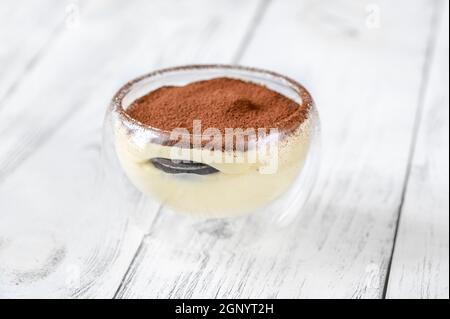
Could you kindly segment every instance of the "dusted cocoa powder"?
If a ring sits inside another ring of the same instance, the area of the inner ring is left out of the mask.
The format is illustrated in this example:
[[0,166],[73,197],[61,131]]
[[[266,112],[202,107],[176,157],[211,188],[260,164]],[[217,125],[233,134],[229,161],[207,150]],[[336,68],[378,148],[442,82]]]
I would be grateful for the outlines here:
[[296,128],[306,119],[309,109],[309,101],[300,105],[294,101],[264,86],[236,79],[222,77],[193,83],[183,86],[168,86],[159,88],[136,100],[127,108],[126,112],[129,116],[143,124],[162,130],[169,131],[176,128],[186,128],[192,133],[194,120],[201,120],[202,129],[211,128],[218,128],[223,134],[226,128],[258,129],[263,128],[267,129],[276,128],[282,131],[291,131]]

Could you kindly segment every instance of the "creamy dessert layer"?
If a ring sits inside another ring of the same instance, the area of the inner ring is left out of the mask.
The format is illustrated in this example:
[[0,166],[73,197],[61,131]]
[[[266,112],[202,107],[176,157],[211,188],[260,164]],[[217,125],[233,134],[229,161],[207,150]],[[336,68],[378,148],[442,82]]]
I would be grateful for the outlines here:
[[[222,217],[239,215],[262,208],[286,192],[300,174],[310,146],[311,124],[308,116],[311,101],[307,98],[298,103],[261,85],[231,78],[215,78],[178,87],[172,86],[159,88],[136,100],[125,110],[127,118],[149,131],[144,134],[130,128],[129,123],[116,121],[114,126],[116,151],[122,167],[133,184],[145,194],[178,212],[211,217]],[[220,136],[212,148],[207,138],[200,143],[181,144],[177,141],[167,141],[167,134],[181,128],[188,135],[196,134],[195,122],[200,122],[203,131],[213,129]],[[264,129],[266,134],[246,139],[240,144],[236,141],[227,144],[227,130],[237,128],[246,131]]]

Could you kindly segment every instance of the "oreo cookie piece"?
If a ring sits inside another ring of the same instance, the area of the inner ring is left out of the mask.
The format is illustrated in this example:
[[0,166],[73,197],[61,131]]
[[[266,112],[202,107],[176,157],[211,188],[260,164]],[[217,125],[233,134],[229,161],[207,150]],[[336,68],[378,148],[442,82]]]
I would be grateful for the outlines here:
[[206,175],[219,172],[218,170],[206,164],[192,161],[180,160],[173,160],[165,158],[153,158],[149,160],[155,167],[167,173],[172,174],[179,174],[183,173],[188,174]]

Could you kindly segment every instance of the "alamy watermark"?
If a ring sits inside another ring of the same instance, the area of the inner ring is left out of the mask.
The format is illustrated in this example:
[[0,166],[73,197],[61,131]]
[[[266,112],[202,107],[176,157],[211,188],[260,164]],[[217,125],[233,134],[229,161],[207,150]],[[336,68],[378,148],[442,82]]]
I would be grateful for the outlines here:
[[[278,166],[280,131],[276,128],[272,128],[268,129],[264,128],[248,128],[244,129],[240,128],[226,128],[223,130],[216,128],[209,127],[202,130],[202,125],[200,120],[194,120],[192,131],[190,131],[186,128],[176,128],[171,131],[170,136],[170,141],[174,142],[172,146],[170,155],[172,159],[187,160],[202,163],[223,163],[227,164],[236,163],[258,164],[258,171],[262,174],[271,174],[276,173]],[[192,150],[202,150],[200,151],[190,151]]]

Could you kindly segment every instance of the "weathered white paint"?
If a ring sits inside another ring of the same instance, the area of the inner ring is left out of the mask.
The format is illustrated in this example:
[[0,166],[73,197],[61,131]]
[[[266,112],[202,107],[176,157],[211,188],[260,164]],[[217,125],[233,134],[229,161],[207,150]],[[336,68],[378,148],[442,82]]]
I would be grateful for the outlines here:
[[448,3],[446,0],[440,8],[438,20],[440,24],[437,41],[429,65],[430,69],[429,78],[422,103],[422,116],[418,129],[418,137],[411,165],[411,170],[401,216],[398,234],[387,293],[388,298],[449,298],[449,90],[449,26]]
[[[408,166],[410,146],[414,138],[414,121],[421,94],[422,68],[425,62],[429,36],[433,34],[433,11],[438,2],[420,1],[299,1],[289,0],[217,1],[195,0],[188,3],[169,1],[95,1],[79,5],[79,23],[56,32],[31,69],[22,65],[30,58],[18,59],[15,74],[26,73],[0,109],[0,297],[289,297],[328,297],[379,298],[383,293]],[[114,91],[126,80],[152,69],[186,63],[231,62],[241,56],[240,63],[276,70],[298,79],[312,91],[321,112],[323,125],[323,156],[321,173],[310,203],[291,227],[278,230],[260,224],[257,217],[227,221],[204,221],[178,217],[149,203],[124,182],[107,184],[114,177],[100,173],[100,130],[103,112]],[[448,122],[439,122],[434,118],[448,114],[448,103],[433,103],[443,88],[434,70],[430,83],[397,241],[388,293],[389,297],[415,296],[428,297],[448,295],[448,198],[440,191],[449,185],[439,174],[448,157],[441,159],[442,151],[430,147],[444,147],[445,140],[433,137],[448,129]],[[412,254],[408,243],[416,237],[416,220],[424,221],[426,241]],[[425,155],[429,156],[426,163],[434,170],[423,177],[415,170]],[[425,221],[418,211],[433,210]],[[416,207],[415,197],[420,198],[422,204]],[[431,196],[420,190],[429,188]]]
[[[390,1],[292,1],[272,1],[240,62],[280,71],[304,82],[316,98],[323,122],[323,152],[322,169],[312,200],[294,225],[280,231],[255,227],[253,219],[226,222],[182,220],[164,212],[150,230],[118,294],[121,298],[138,297],[223,297],[227,298],[250,297],[268,298],[273,297],[382,298],[408,162],[409,149],[413,135],[414,116],[418,102],[427,41],[432,23],[433,5],[426,1],[401,1],[394,4]],[[375,5],[380,15],[380,26],[372,24],[371,10]]]
[[2,1],[0,4],[0,19],[1,23],[0,34],[0,63],[1,67],[0,76],[0,109],[4,103],[5,95],[14,90],[21,81],[29,68],[32,68],[50,43],[52,38],[64,27],[64,22],[67,16],[64,1],[53,0],[35,1],[30,3],[26,1],[17,0],[19,1]]
[[[111,190],[99,174],[102,165],[99,160],[102,118],[110,99],[117,88],[126,81],[144,72],[168,65],[220,60],[229,63],[240,45],[258,7],[260,1],[216,1],[196,0],[186,4],[176,2],[183,7],[173,11],[174,2],[162,1],[136,1],[131,4],[120,1],[96,1],[80,11],[80,22],[78,28],[68,30],[53,41],[53,45],[26,77],[8,101],[8,107],[1,110],[0,117],[2,132],[0,178],[0,297],[113,297],[142,239],[143,232],[157,208],[148,205],[132,188]],[[202,15],[197,15],[198,7],[202,8]]]

